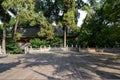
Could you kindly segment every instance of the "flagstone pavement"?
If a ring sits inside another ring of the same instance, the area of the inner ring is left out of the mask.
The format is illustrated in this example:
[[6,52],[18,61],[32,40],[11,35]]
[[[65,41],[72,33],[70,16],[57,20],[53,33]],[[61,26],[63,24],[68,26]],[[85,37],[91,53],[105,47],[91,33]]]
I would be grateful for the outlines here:
[[70,52],[52,52],[48,53],[42,53],[24,54],[6,55],[0,55],[0,80],[38,80],[77,80],[90,79],[95,80],[112,79],[120,79],[120,59],[116,59],[115,57],[117,56],[110,54],[90,54],[86,53]]

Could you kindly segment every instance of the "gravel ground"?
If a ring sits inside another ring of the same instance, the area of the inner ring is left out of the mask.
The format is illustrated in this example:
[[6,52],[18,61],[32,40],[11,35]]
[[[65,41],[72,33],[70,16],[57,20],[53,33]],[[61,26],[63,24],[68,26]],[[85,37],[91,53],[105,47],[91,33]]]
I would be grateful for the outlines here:
[[89,79],[94,80],[113,79],[120,79],[120,59],[116,59],[116,55],[112,54],[93,54],[72,52],[52,52],[50,53],[46,53],[34,54],[36,53],[31,54],[7,55],[0,55],[0,80],[16,80],[20,79],[27,80],[37,80],[35,79],[42,80],[78,80]]

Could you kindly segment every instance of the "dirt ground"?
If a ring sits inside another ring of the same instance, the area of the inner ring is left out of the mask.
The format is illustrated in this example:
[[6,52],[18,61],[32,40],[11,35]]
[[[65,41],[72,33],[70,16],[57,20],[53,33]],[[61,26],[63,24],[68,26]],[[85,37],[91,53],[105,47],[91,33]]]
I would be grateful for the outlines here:
[[[8,55],[0,55],[0,80],[8,80],[12,79],[17,80],[17,79],[30,80],[37,80],[35,79],[42,80],[77,80],[90,79],[94,80],[113,79],[120,79],[120,61],[120,57],[117,56],[113,54],[90,54],[86,53],[70,52],[52,52],[50,53],[46,53],[34,54],[36,53],[30,54],[26,54]],[[119,59],[115,59],[118,57]]]

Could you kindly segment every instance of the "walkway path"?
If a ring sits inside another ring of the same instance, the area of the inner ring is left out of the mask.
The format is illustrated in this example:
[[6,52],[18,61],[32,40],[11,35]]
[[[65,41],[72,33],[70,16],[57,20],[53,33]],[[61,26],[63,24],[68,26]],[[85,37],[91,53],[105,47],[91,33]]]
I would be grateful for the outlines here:
[[83,54],[72,52],[65,53],[63,52],[55,52],[53,53],[47,53],[33,54],[29,54],[23,55],[25,54],[15,55],[8,55],[6,56],[0,55],[0,80],[5,79],[3,80],[11,79],[18,80],[16,79],[32,80],[36,79],[43,80],[73,80],[92,79],[96,80],[111,79],[120,79],[120,60],[118,60],[114,59],[115,56],[108,54]]

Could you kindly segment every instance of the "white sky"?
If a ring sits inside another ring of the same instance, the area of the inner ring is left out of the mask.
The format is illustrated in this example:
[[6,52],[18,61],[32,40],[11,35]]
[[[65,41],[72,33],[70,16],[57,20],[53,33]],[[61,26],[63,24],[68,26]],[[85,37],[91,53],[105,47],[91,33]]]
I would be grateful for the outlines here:
[[[80,14],[80,16],[78,20],[77,26],[81,27],[82,24],[84,19],[85,19],[87,12],[82,10],[78,10],[78,11]],[[82,1],[89,4],[88,1],[89,0],[84,0]]]
[[88,0],[82,0],[83,2],[88,3]]
[[82,10],[78,10],[78,11],[80,14],[80,16],[78,20],[77,26],[81,27],[82,24],[86,16],[87,12]]

